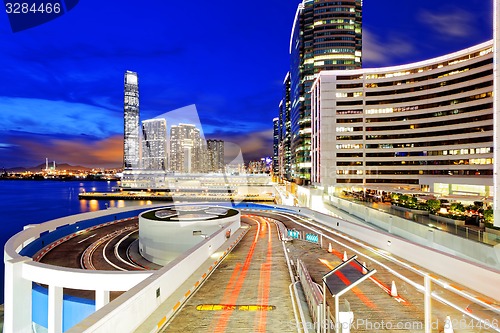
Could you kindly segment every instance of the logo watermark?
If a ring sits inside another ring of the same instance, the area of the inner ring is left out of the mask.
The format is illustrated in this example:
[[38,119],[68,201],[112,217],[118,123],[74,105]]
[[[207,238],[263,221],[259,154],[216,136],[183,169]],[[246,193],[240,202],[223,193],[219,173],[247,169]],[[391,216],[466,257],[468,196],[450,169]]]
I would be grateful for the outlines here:
[[75,7],[79,2],[79,0],[4,0],[5,11],[9,19],[10,25],[13,32],[17,32],[32,28],[48,22],[57,18],[63,15]]

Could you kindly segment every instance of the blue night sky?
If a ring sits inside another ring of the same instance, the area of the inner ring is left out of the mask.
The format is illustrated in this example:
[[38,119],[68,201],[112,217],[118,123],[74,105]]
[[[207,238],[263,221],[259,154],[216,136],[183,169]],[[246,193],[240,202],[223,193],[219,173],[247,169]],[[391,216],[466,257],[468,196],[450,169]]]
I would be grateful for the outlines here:
[[[0,167],[32,166],[44,163],[46,157],[59,163],[101,167],[120,167],[122,162],[123,122],[123,76],[125,69],[139,72],[141,121],[190,104],[195,104],[206,136],[236,143],[241,147],[246,160],[272,154],[272,119],[276,116],[282,92],[282,81],[289,67],[288,50],[291,26],[299,0],[239,1],[220,0],[210,1],[148,1],[126,0],[114,1],[82,0],[75,8],[53,21],[21,32],[12,33],[6,13],[0,14]],[[492,38],[492,0],[365,0],[363,11],[363,67],[375,67],[403,64],[439,56],[481,43]]]

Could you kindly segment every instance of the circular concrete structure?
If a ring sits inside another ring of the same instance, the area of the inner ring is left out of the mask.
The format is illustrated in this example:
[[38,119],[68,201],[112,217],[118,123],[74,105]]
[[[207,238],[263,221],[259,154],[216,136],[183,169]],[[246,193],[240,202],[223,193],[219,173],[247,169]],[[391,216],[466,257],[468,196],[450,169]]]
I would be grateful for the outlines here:
[[[191,248],[205,239],[209,238],[215,232],[236,222],[238,227],[240,226],[240,212],[234,209],[217,206],[207,206],[187,206],[158,208],[144,212],[139,215],[139,251],[142,256],[148,260],[160,265],[165,265],[175,259],[181,254]],[[229,231],[227,236],[231,235]]]

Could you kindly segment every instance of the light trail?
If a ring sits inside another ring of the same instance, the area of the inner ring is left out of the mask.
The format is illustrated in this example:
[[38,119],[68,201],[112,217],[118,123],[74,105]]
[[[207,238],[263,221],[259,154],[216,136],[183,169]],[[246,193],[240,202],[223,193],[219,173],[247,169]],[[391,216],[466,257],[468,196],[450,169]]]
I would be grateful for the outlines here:
[[[272,259],[272,240],[271,229],[270,224],[268,220],[261,217],[260,219],[266,223],[263,223],[262,233],[265,234],[266,228],[268,231],[268,244],[266,256],[266,260],[262,265],[261,263],[259,282],[259,304],[267,306],[269,302],[270,290],[271,279]],[[266,330],[267,312],[260,312],[259,315],[257,327],[257,332],[265,332]]]
[[110,241],[118,237],[124,233],[132,229],[135,231],[135,227],[126,227],[124,228],[114,232],[111,234],[105,236],[105,237],[101,238],[103,244],[104,242],[105,244],[103,248],[102,253],[104,259],[108,264],[117,269],[123,271],[129,271],[115,264],[108,259],[105,252]]
[[133,230],[133,231],[129,233],[118,242],[114,247],[114,253],[116,258],[125,264],[134,268],[138,270],[144,270],[144,268],[135,264],[132,263],[122,258],[119,253],[119,247],[123,241],[130,237],[133,233],[137,232],[137,230]]
[[[232,304],[236,304],[236,303],[251,262],[255,249],[258,240],[261,227],[261,223],[252,217],[249,217],[250,219],[258,224],[258,230],[256,231],[256,235],[248,252],[247,256],[240,273],[238,278],[234,286],[231,291],[230,296],[228,301],[223,303]],[[218,333],[225,332],[229,319],[232,313],[232,309],[221,314],[213,331]],[[229,286],[226,286],[227,289]]]

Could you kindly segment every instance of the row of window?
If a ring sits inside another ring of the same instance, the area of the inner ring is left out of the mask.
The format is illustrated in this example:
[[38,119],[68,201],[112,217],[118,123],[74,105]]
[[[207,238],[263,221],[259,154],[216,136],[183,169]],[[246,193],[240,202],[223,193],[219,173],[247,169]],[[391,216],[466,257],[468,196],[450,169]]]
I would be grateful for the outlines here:
[[337,175],[364,175],[368,176],[389,175],[475,175],[479,173],[483,175],[491,175],[493,171],[489,170],[403,170],[399,169],[395,170],[356,170],[348,169],[346,170],[336,170],[335,173]]
[[451,140],[444,140],[424,142],[410,143],[395,143],[391,144],[387,143],[383,144],[368,144],[364,145],[360,143],[352,143],[336,144],[336,149],[338,150],[349,149],[353,150],[362,149],[365,147],[365,149],[387,149],[412,148],[429,147],[450,146],[472,144],[483,143],[487,143],[489,144],[494,141],[492,136],[483,136],[479,137]]
[[[457,94],[461,94],[484,88],[489,88],[493,86],[493,80],[471,85],[451,90],[443,91],[443,92],[420,95],[403,98],[399,98],[393,95],[396,99],[376,100],[367,100],[365,105],[378,105],[382,104],[403,103],[425,100],[433,99]],[[475,96],[470,96],[467,98],[474,97]]]
[[420,86],[413,86],[409,88],[394,90],[386,90],[380,91],[366,92],[366,96],[383,96],[387,95],[389,96],[399,94],[409,93],[413,92],[429,90],[439,88],[446,86],[457,84],[462,84],[465,82],[470,82],[476,79],[490,76],[494,73],[492,69],[488,69],[479,73],[474,74],[447,81],[444,81],[432,84],[428,84]]
[[[493,107],[493,103],[487,103],[483,104],[475,105],[463,108],[446,110],[441,110],[436,112],[424,113],[417,113],[406,115],[387,117],[366,118],[366,123],[386,122],[403,121],[408,121],[420,119],[439,117],[461,114],[472,112],[482,111],[486,110],[491,111]],[[400,112],[396,110],[404,109],[405,111],[410,110],[418,110],[420,106],[412,107],[377,109],[366,110],[368,115],[368,110],[372,114],[376,114],[380,110],[391,110],[395,112]],[[343,119],[337,119],[337,123],[344,123]],[[361,122],[363,118],[357,118]]]

